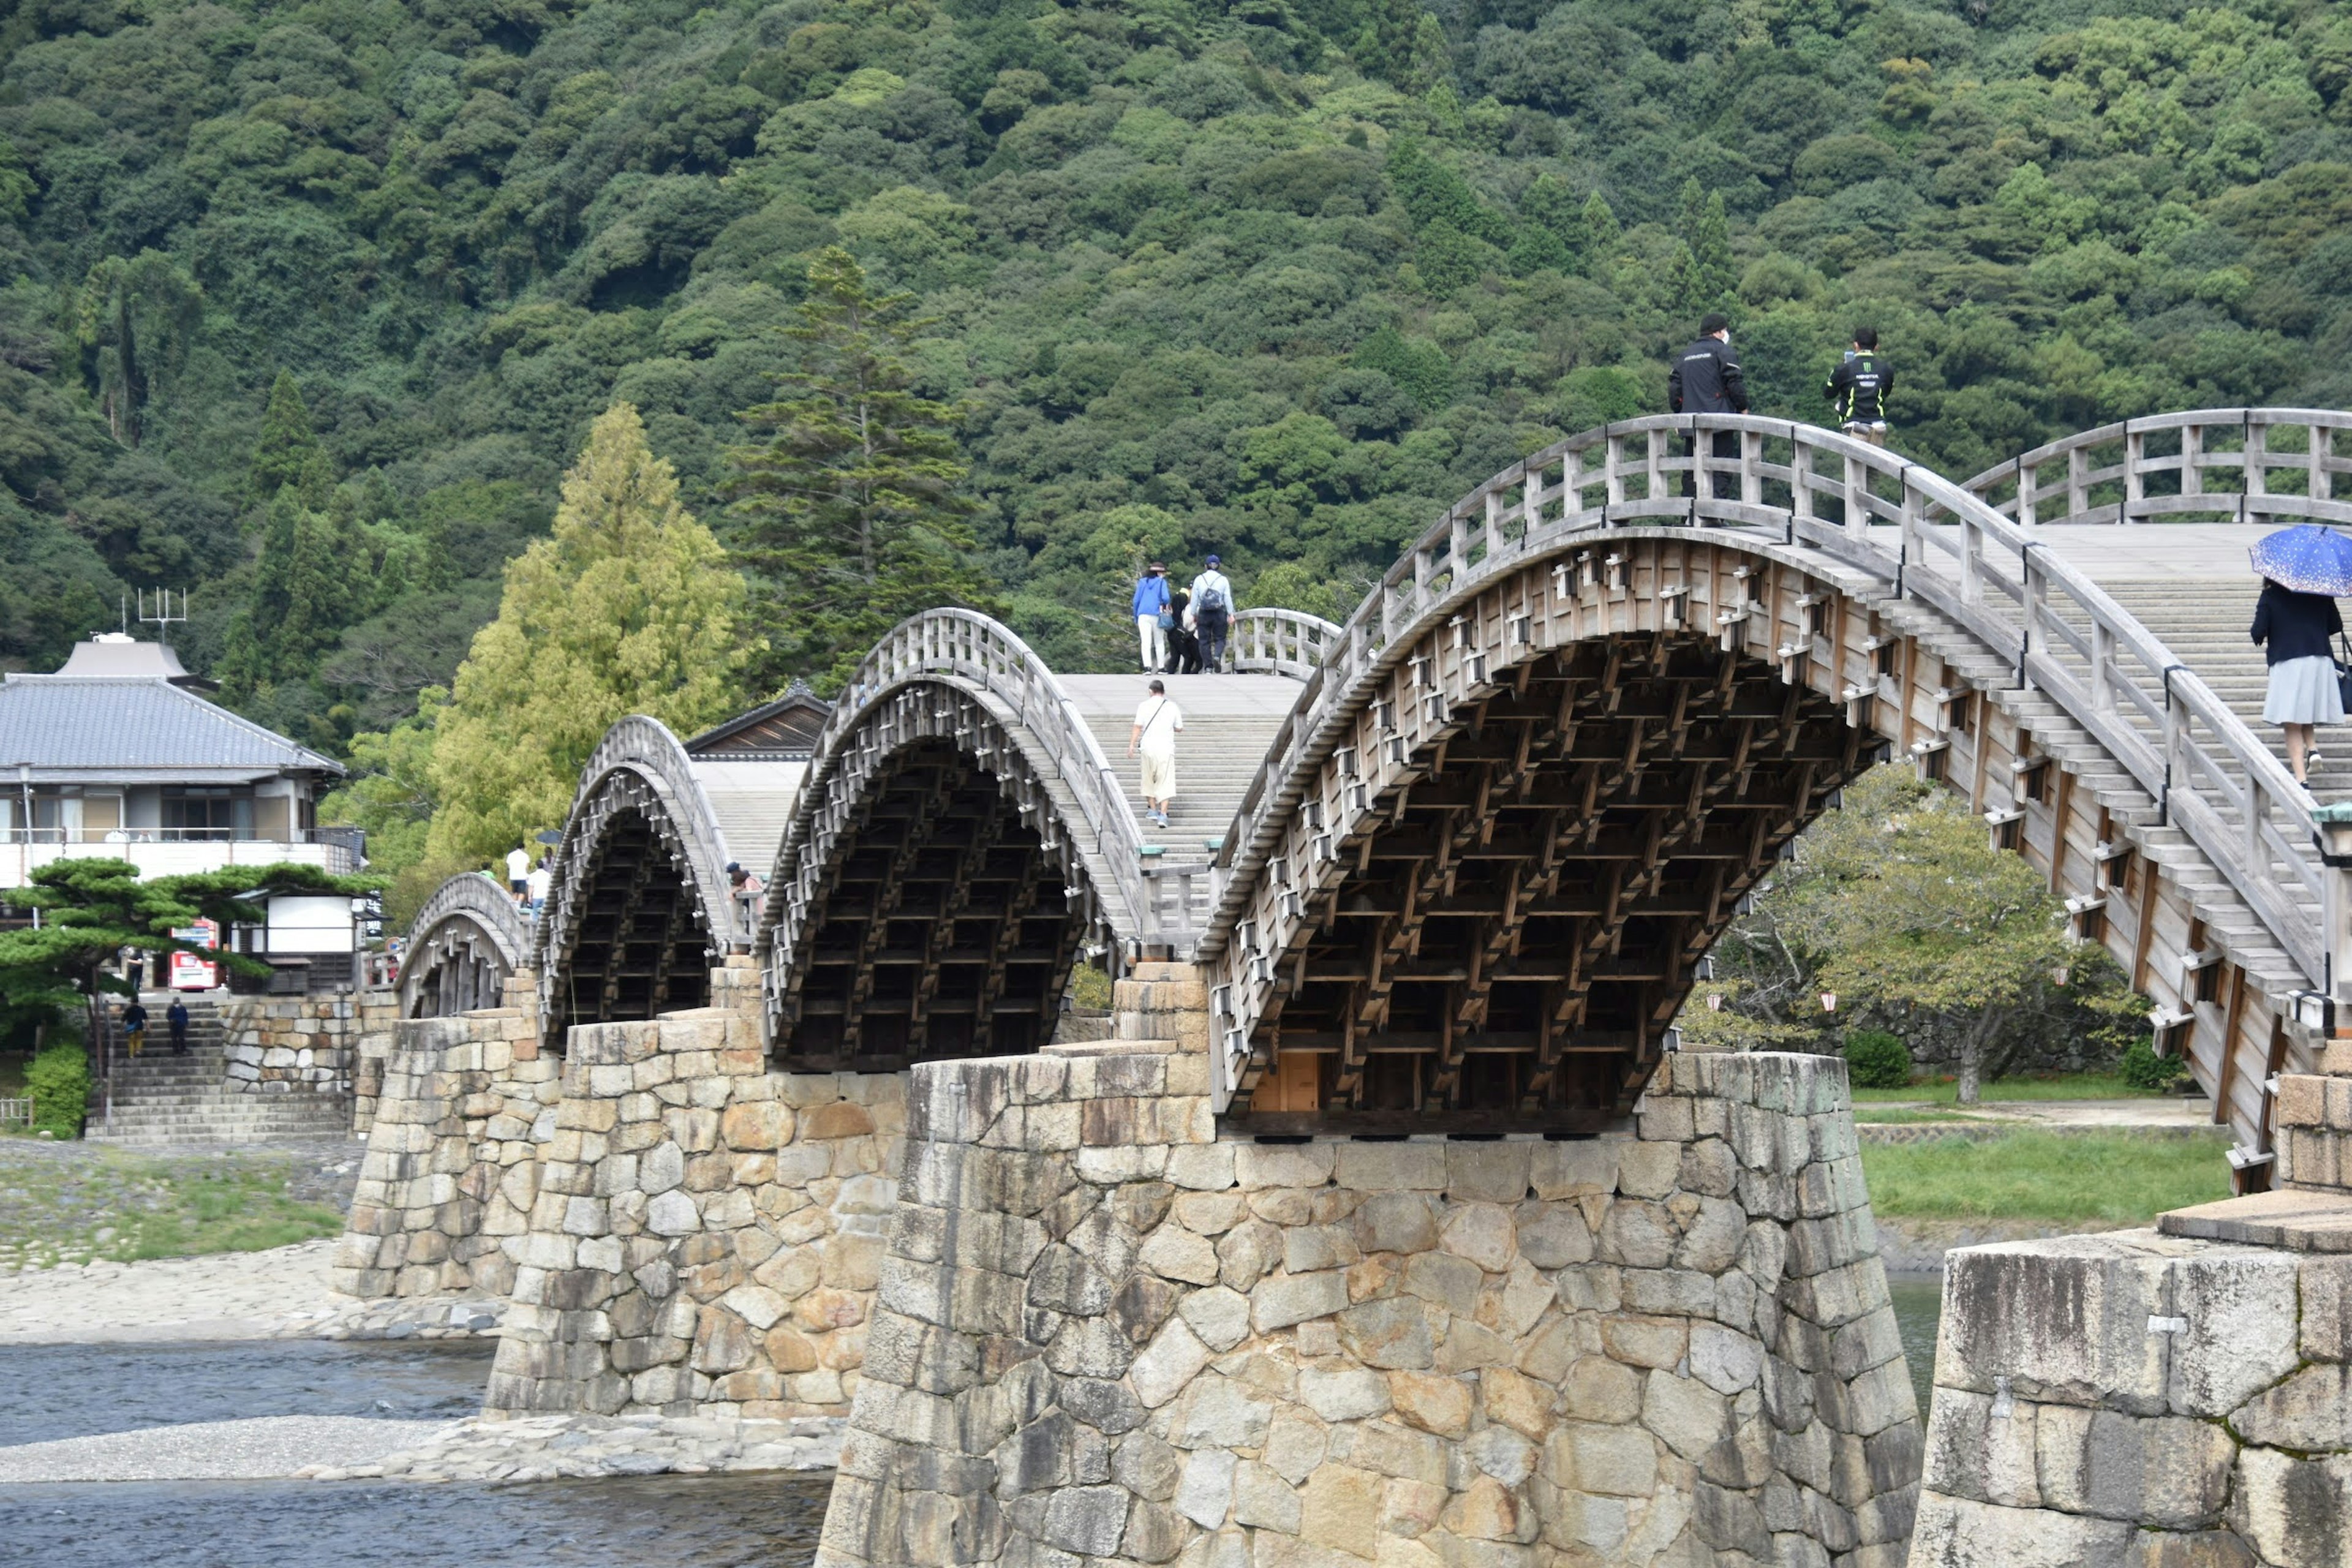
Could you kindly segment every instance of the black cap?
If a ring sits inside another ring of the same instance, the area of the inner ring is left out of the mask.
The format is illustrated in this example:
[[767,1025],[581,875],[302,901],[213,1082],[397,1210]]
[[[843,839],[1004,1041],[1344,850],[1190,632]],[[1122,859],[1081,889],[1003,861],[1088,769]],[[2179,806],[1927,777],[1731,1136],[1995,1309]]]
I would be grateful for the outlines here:
[[1727,316],[1719,312],[1710,312],[1703,318],[1700,327],[1701,336],[1707,336],[1727,329],[1730,323]]

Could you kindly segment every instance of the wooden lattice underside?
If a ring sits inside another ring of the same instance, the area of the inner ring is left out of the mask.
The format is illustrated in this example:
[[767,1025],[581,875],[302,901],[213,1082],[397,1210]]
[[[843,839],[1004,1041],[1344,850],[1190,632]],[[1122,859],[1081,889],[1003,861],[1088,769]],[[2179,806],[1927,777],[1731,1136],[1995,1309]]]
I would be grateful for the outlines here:
[[701,1006],[707,1002],[710,953],[695,888],[674,838],[637,805],[621,805],[605,819],[580,877],[578,929],[556,978],[549,1037],[560,1047],[569,1025],[646,1019],[665,1012]]
[[1252,1064],[1229,1116],[1236,1129],[1257,1132],[1593,1131],[1624,1116],[1655,1066],[1697,965],[1755,882],[1843,784],[1867,764],[1873,739],[1817,692],[1779,680],[1774,667],[1697,636],[1633,633],[1577,644],[1521,664],[1454,714],[1455,723],[1418,752],[1357,834],[1332,847],[1342,879],[1312,895],[1301,937],[1276,959],[1276,990],[1252,1037]]
[[493,943],[473,928],[453,922],[439,928],[420,950],[413,950],[406,962],[417,972],[409,1017],[451,1016],[465,1011],[499,1005],[509,969]]
[[1024,819],[1019,799],[951,741],[933,738],[901,750],[842,834],[801,945],[799,983],[784,999],[774,1041],[779,1065],[794,1071],[897,1071],[919,1061],[1029,1052],[1050,1039],[1065,986],[1089,924],[1085,910],[1068,896],[1065,871]]

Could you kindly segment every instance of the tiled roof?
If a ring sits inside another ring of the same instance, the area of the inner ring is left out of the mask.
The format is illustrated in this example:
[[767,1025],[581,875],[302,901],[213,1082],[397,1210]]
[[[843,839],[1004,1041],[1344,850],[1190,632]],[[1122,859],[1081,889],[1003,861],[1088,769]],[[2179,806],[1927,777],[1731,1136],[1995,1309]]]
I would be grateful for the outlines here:
[[216,770],[344,772],[340,763],[158,678],[90,678],[76,676],[10,674],[0,687],[0,770],[28,763],[38,772],[55,773],[83,770]]

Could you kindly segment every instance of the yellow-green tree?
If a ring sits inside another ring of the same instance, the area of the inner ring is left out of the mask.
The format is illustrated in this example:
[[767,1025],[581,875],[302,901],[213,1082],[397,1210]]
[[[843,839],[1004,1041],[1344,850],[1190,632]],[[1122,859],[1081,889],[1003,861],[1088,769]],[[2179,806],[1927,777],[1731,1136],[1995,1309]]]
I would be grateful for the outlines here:
[[430,775],[437,804],[425,858],[447,864],[478,863],[562,822],[580,771],[609,725],[630,713],[650,714],[682,733],[708,726],[737,707],[746,658],[745,586],[713,534],[679,504],[674,469],[653,454],[635,407],[619,403],[595,421],[579,463],[566,475],[551,539],[534,542],[507,567],[499,615],[476,637],[436,729]]

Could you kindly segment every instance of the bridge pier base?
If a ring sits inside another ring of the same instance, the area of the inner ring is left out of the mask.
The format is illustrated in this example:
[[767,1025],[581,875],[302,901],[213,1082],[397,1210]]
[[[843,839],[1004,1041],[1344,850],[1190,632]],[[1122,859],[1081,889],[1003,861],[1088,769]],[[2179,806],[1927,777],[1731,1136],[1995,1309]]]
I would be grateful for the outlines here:
[[642,1021],[572,1026],[553,1131],[544,1148],[528,1231],[507,1244],[516,1264],[511,1302],[485,1403],[488,1415],[561,1411],[779,1417],[843,1414],[857,1379],[903,1127],[903,1079],[890,1074],[785,1074],[769,1070],[761,1036],[757,972],[741,959],[712,973],[713,1005]]
[[524,1230],[537,1195],[537,1148],[552,1129],[559,1062],[541,1050],[528,971],[509,979],[507,1006],[446,1017],[404,1020],[394,1025],[360,1177],[331,1276],[335,1289],[365,1299],[467,1292],[503,1295],[511,1288],[515,1268],[501,1241]]
[[2338,1563],[2352,1531],[2352,1041],[2326,1041],[2318,1055],[2341,1075],[2284,1074],[2277,1080],[2277,1189],[2163,1215],[2153,1228],[1959,1250],[1949,1257],[1927,1467],[1912,1568],[2025,1568],[2042,1563],[2114,1563],[2137,1568],[2222,1568]]
[[1103,1041],[1025,1058],[929,1064],[913,1071],[905,1170],[856,1397],[818,1559],[821,1565],[1181,1563],[1186,1568],[1432,1568],[1778,1562],[1895,1568],[1911,1529],[1921,1436],[1861,1177],[1841,1063],[1808,1056],[1672,1057],[1630,1131],[1585,1139],[1219,1140],[1204,1050],[1143,1052]]

